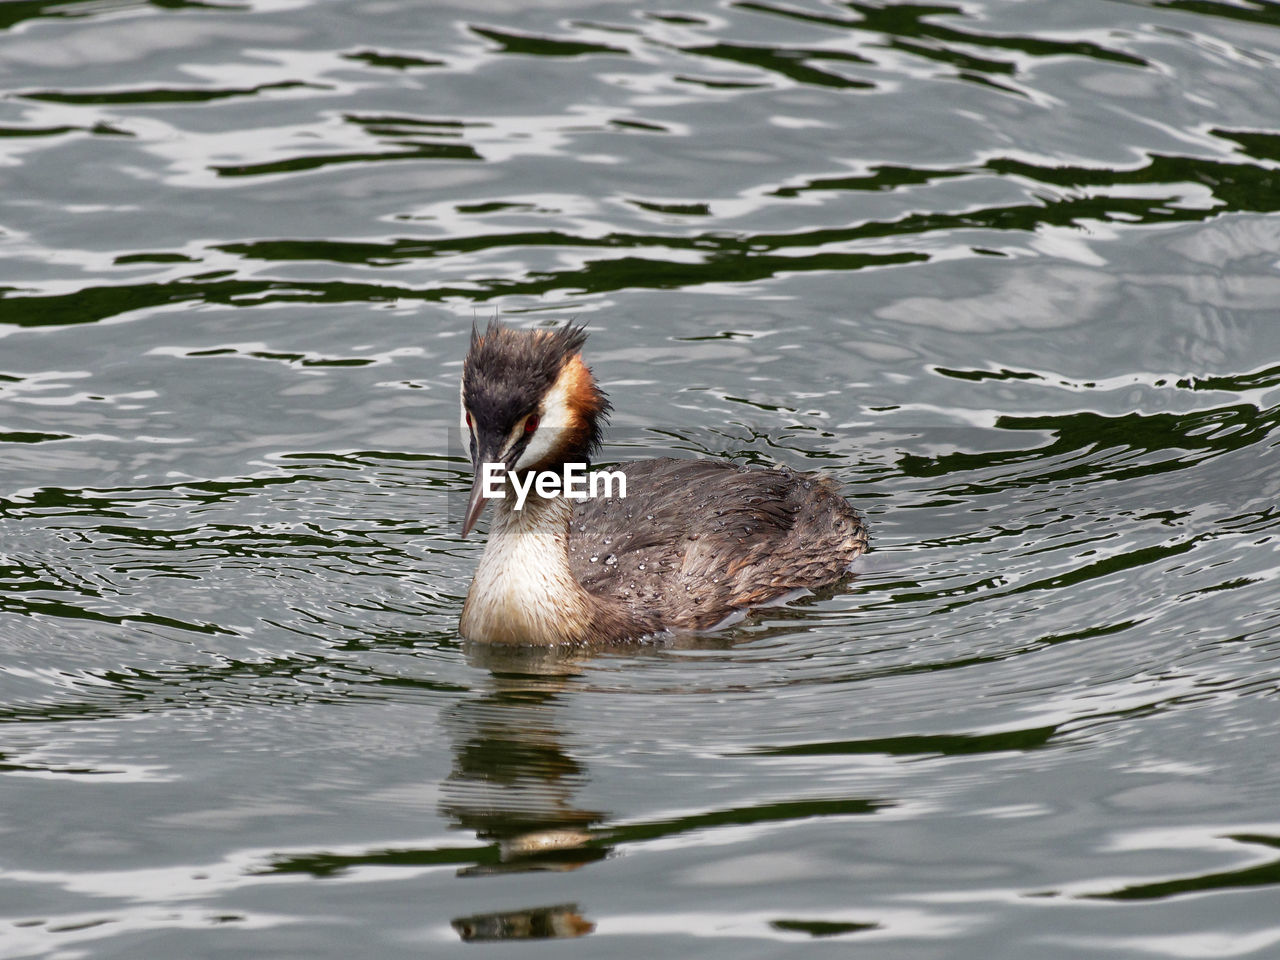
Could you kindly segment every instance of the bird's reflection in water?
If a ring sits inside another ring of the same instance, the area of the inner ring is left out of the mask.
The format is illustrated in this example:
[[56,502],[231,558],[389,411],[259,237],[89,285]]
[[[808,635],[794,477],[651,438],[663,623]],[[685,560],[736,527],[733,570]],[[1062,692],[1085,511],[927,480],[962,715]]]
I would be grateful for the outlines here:
[[595,924],[581,916],[575,903],[561,905],[477,915],[452,920],[451,925],[464,942],[473,942],[504,940],[578,937],[594,931]]
[[[489,670],[488,689],[482,696],[459,703],[444,719],[453,743],[454,767],[442,786],[441,813],[455,825],[497,845],[497,860],[461,868],[458,875],[471,877],[522,871],[569,871],[606,857],[611,849],[595,829],[607,814],[577,805],[574,797],[589,778],[585,767],[563,750],[557,720],[558,702],[577,683],[582,664],[572,654],[547,650],[505,649],[476,644],[467,650],[471,664]],[[581,916],[575,903],[456,918],[451,924],[464,941],[574,937],[591,932],[595,925]]]

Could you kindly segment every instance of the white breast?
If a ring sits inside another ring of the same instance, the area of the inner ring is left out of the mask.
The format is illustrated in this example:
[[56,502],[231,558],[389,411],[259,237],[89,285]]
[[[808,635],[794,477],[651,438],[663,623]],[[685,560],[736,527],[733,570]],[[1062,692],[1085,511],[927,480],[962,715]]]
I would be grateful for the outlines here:
[[588,598],[571,573],[568,561],[566,521],[570,504],[562,499],[542,500],[529,499],[523,511],[514,511],[510,495],[506,501],[495,501],[495,517],[486,548],[470,588],[461,616],[460,632],[469,639],[498,643],[552,645],[576,642],[584,636],[590,621]]

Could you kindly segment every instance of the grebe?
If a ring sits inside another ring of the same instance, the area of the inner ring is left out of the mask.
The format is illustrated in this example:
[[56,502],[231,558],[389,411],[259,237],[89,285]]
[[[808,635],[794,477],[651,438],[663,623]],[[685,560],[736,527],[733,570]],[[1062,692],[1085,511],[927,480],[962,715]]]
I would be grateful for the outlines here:
[[744,468],[727,462],[667,458],[628,462],[615,468],[626,475],[626,497],[578,500],[540,496],[531,485],[522,509],[517,509],[511,474],[527,484],[527,471],[561,470],[565,463],[587,463],[598,448],[610,404],[580,355],[587,333],[572,323],[552,330],[520,331],[493,321],[482,336],[474,328],[462,375],[462,433],[468,439],[475,478],[461,533],[466,537],[484,507],[482,465],[496,462],[506,467],[505,498],[496,500],[490,536],[462,609],[459,632],[469,640],[532,645],[604,643],[635,639],[664,631],[708,629],[733,615],[799,590],[835,583],[869,544],[865,524],[829,479],[781,469]]

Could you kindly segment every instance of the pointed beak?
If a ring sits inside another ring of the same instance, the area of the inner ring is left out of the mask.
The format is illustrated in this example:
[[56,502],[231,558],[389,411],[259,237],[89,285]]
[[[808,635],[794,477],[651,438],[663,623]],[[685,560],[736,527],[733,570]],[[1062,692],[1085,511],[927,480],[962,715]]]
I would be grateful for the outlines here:
[[487,499],[483,495],[484,479],[482,473],[477,471],[474,477],[469,500],[462,528],[462,538],[467,537],[487,503]]
[[[462,534],[464,538],[468,535],[483,511],[489,499],[484,496],[485,480],[484,466],[489,463],[497,464],[503,468],[499,476],[505,471],[506,465],[501,459],[498,452],[502,439],[497,437],[487,436],[482,433],[478,438],[478,444],[473,462],[473,482],[462,528]],[[502,490],[502,482],[490,487]]]

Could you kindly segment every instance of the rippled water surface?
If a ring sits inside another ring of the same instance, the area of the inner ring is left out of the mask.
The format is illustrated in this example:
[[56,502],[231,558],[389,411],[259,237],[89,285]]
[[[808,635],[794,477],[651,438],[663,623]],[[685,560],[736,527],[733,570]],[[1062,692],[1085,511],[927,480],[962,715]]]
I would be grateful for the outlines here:
[[[1280,526],[1280,3],[1219,0],[897,3],[744,0],[663,6],[571,0],[543,3],[37,1],[0,4],[0,957],[416,957],[485,954],[499,938],[542,956],[989,958],[1278,957],[1280,613],[1276,549]],[[575,654],[506,654],[462,644],[455,623],[483,538],[460,539],[456,505],[470,479],[450,445],[461,358],[474,317],[531,326],[575,317],[590,322],[589,358],[616,405],[610,459],[675,451],[827,471],[870,518],[875,546],[847,585],[701,639]]]

